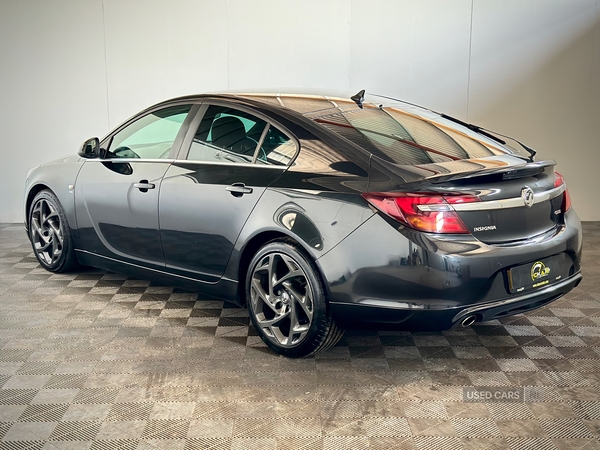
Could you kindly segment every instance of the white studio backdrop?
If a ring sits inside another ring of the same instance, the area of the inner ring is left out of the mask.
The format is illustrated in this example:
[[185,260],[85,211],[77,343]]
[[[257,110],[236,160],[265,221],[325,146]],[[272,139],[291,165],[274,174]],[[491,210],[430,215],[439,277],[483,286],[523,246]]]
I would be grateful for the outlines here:
[[398,97],[519,138],[539,151],[539,159],[555,159],[567,181],[577,212],[583,220],[600,220],[600,0],[139,0],[0,0],[0,222],[20,222],[24,180],[29,167],[76,152],[83,139],[102,135],[139,110],[169,97],[217,90],[262,87],[319,88],[371,92]]

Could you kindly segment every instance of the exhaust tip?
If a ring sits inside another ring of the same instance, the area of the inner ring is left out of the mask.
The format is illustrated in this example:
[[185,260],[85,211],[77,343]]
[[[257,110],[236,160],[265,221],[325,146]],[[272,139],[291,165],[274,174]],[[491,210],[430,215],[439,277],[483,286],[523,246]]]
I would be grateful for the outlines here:
[[475,315],[470,315],[472,316],[468,316],[461,321],[462,328],[463,327],[468,327],[475,323],[477,319],[477,316]]

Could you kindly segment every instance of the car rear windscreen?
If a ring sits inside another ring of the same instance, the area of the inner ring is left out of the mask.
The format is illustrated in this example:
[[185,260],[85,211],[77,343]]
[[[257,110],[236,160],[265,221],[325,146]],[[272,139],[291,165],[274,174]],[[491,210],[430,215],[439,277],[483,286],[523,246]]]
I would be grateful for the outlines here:
[[480,158],[511,153],[508,149],[486,143],[484,140],[476,139],[466,133],[433,122],[393,107],[369,107],[365,105],[363,109],[357,108],[353,110],[331,112],[327,114],[316,114],[308,116],[325,127],[384,159],[396,164],[405,165],[414,165]]

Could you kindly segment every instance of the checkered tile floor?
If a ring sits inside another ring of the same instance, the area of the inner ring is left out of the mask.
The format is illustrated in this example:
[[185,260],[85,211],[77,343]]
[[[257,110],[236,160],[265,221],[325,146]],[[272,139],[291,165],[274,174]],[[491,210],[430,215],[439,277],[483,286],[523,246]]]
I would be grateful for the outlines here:
[[[55,276],[38,267],[21,225],[0,224],[0,449],[367,449],[600,449],[600,222],[584,224],[584,282],[568,296],[542,309],[510,318],[443,333],[351,331],[335,348],[309,359],[291,360],[275,356],[257,337],[244,310],[220,301],[206,301],[192,293],[117,274],[91,270]],[[464,389],[481,390],[522,390],[519,398],[506,401],[469,402]]]

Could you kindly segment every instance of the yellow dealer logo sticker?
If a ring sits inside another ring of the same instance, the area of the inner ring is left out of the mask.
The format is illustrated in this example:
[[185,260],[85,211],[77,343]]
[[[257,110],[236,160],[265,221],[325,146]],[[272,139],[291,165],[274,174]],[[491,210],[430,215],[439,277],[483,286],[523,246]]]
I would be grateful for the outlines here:
[[538,261],[533,264],[531,268],[531,277],[532,281],[535,281],[547,276],[548,276],[551,270],[550,268],[545,266],[546,265],[542,262]]

